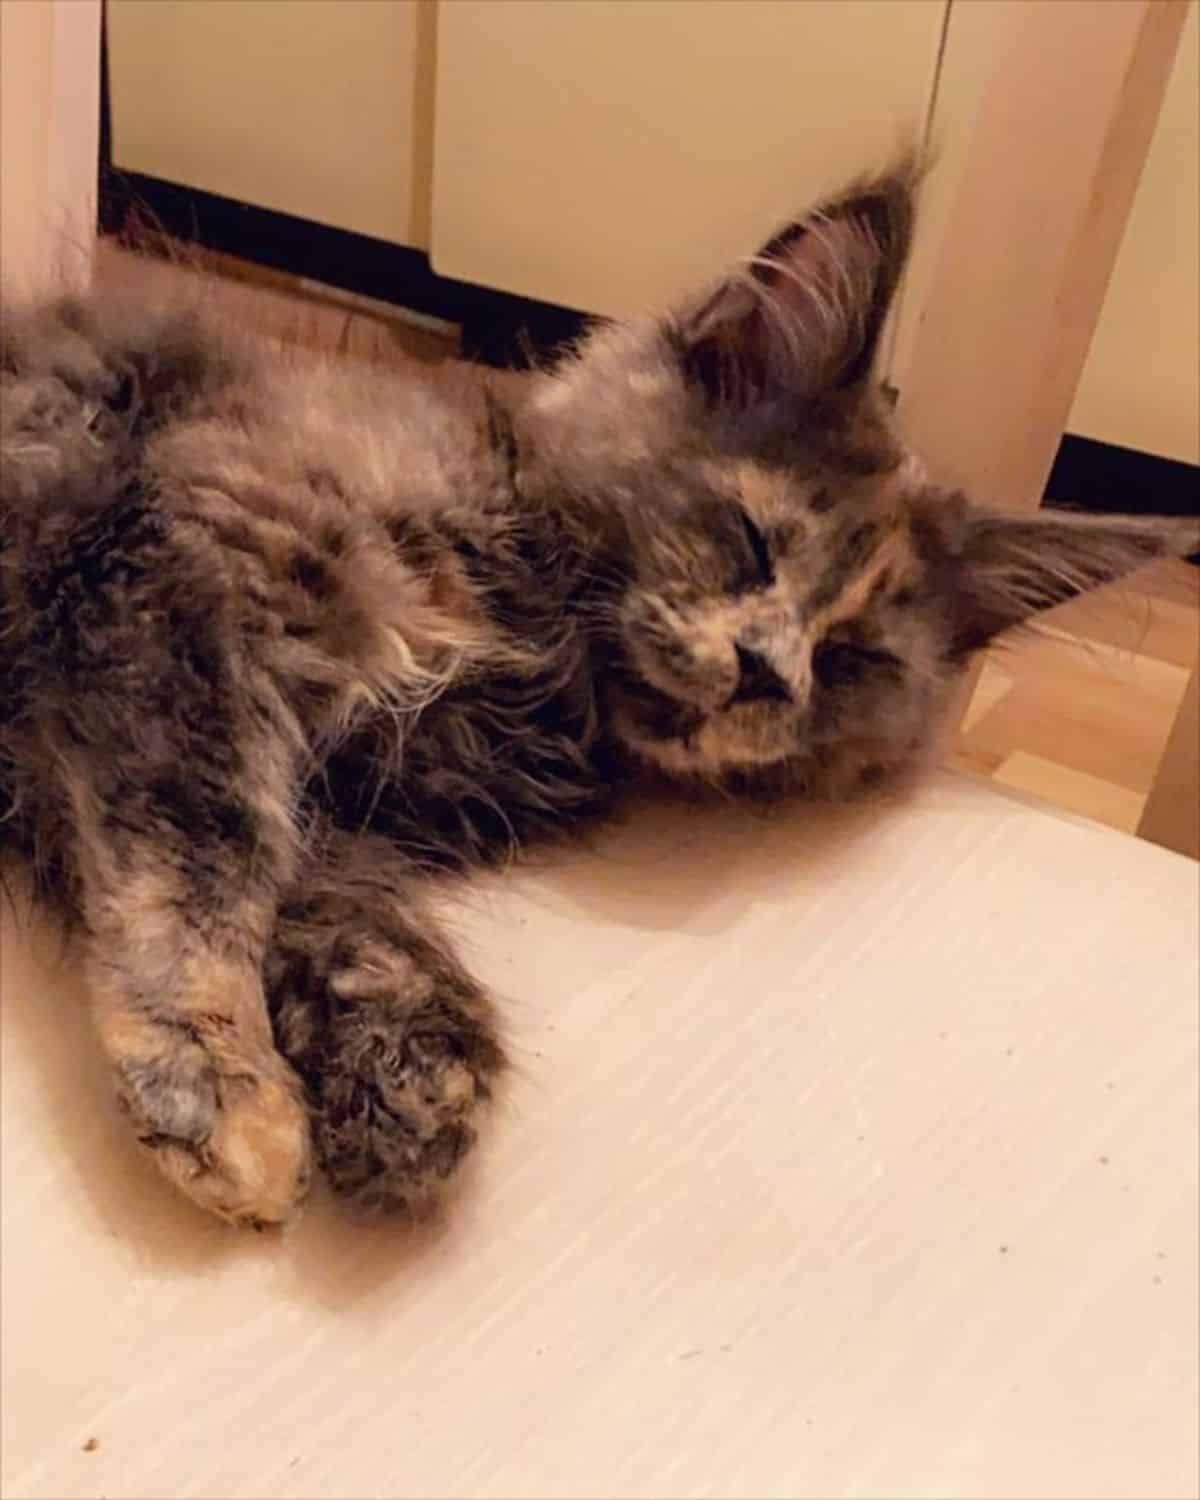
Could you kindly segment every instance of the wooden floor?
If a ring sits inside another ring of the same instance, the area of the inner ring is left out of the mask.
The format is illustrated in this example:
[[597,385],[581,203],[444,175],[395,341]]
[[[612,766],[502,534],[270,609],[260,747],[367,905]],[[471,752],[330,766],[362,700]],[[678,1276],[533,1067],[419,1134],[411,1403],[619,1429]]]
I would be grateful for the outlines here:
[[[1123,584],[1050,612],[1038,633],[1008,640],[989,654],[948,763],[1118,829],[1134,833],[1200,645],[1200,570],[1180,561],[1151,565]],[[246,315],[280,339],[386,363],[442,360],[458,354],[455,329],[222,256],[206,255],[208,269],[219,273],[227,294],[244,304]],[[146,275],[146,261],[116,251],[104,242],[97,276],[111,281]]]
[[1005,642],[989,653],[948,764],[982,775],[1118,829],[1135,831],[1198,651],[1200,639],[1200,571],[1180,560],[1150,565],[1124,583],[1051,611],[1038,634]]

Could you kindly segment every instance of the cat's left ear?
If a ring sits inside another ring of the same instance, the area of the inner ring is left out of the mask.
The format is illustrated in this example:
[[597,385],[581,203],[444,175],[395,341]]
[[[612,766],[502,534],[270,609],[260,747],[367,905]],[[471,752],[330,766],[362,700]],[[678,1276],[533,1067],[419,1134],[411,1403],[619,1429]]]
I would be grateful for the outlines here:
[[722,281],[706,297],[679,313],[670,325],[670,335],[685,374],[713,407],[749,408],[763,402],[802,401],[859,384],[870,373],[884,323],[907,258],[913,228],[915,193],[922,167],[909,156],[881,176],[860,183],[780,231],[754,257]]

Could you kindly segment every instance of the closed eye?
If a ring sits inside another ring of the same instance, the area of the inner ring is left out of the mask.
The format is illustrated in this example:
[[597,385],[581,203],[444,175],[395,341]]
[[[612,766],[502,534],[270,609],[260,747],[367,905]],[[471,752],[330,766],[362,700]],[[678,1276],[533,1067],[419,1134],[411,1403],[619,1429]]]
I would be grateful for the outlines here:
[[847,641],[825,640],[817,645],[812,655],[812,668],[814,677],[823,688],[828,689],[857,684],[870,672],[883,669],[895,672],[901,668],[901,661],[890,652]]
[[769,544],[765,535],[759,527],[744,510],[739,508],[738,513],[744,535],[754,566],[754,574],[751,587],[770,587],[774,581],[774,567]]

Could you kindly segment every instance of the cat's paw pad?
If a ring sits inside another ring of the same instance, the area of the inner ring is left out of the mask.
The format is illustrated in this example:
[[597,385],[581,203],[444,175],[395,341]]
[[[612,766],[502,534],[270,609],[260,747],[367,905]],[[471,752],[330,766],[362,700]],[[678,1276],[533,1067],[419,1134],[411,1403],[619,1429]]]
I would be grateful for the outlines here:
[[284,1222],[306,1193],[311,1177],[311,1142],[307,1115],[281,1062],[277,1079],[268,1067],[247,1066],[232,1072],[221,1071],[196,1047],[187,1056],[123,1063],[119,1068],[119,1099],[142,1143],[166,1177],[201,1207],[233,1223],[256,1226]]

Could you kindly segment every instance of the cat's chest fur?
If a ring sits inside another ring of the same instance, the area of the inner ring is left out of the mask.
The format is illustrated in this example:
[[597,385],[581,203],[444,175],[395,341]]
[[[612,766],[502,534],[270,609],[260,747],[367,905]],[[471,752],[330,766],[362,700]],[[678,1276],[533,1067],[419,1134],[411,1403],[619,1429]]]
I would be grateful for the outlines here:
[[[344,829],[378,831],[421,866],[464,869],[499,858],[539,838],[564,832],[610,805],[618,777],[606,728],[602,694],[608,648],[593,625],[603,606],[588,563],[573,547],[552,508],[529,505],[513,492],[503,465],[482,445],[486,458],[461,498],[433,505],[399,504],[378,518],[395,597],[406,597],[401,643],[416,668],[387,686],[379,699],[356,709],[349,730],[330,739],[317,734],[318,759],[307,787],[312,805]],[[332,648],[352,675],[362,642],[344,635]],[[341,631],[349,598],[330,600],[330,618]],[[382,612],[376,606],[362,616],[378,623]]]
[[443,680],[431,685],[428,700],[405,712],[373,707],[360,716],[353,730],[323,758],[308,786],[312,803],[343,828],[381,831],[418,864],[462,869],[498,858],[534,839],[563,831],[607,806],[612,796],[613,769],[596,684],[596,644],[577,618],[570,579],[551,578],[521,555],[535,549],[506,542],[489,555],[477,552],[471,542],[451,542],[439,576],[453,575],[457,607],[483,646],[450,665]]

